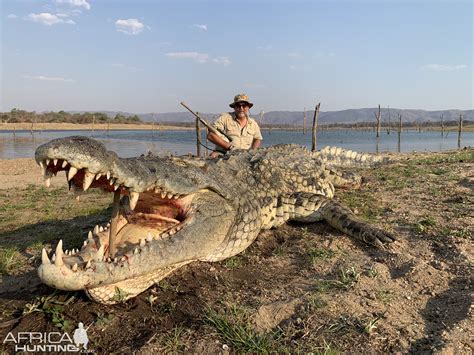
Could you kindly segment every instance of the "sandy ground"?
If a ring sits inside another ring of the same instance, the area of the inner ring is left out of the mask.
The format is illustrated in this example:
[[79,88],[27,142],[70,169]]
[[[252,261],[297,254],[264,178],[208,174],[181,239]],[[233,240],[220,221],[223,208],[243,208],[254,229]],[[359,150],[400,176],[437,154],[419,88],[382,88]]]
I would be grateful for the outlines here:
[[[37,185],[44,184],[41,169],[36,163],[34,159],[24,158],[20,159],[0,159],[0,190],[6,190],[14,188],[22,189],[30,185]],[[65,182],[59,179],[52,179],[52,186],[59,186]]]

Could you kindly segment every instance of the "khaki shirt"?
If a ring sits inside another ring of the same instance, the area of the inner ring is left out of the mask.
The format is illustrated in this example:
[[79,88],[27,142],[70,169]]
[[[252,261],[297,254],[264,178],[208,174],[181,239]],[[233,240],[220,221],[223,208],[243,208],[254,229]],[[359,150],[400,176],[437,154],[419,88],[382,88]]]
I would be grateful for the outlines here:
[[235,113],[224,113],[219,116],[217,120],[213,123],[213,127],[225,133],[232,139],[232,145],[237,149],[250,149],[252,145],[254,139],[262,140],[263,138],[261,134],[260,129],[256,121],[252,118],[248,116],[247,125],[244,127],[240,127],[240,123],[236,118]]

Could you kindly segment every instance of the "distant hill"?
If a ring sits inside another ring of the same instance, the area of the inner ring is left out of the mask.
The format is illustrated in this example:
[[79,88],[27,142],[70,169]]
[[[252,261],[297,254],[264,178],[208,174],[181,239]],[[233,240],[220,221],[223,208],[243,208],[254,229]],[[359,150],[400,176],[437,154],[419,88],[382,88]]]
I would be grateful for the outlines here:
[[[474,110],[460,110],[454,109],[450,110],[430,111],[413,109],[381,108],[382,122],[388,122],[390,114],[390,121],[394,123],[398,120],[398,114],[401,114],[403,122],[439,122],[442,114],[444,121],[454,121],[459,119],[459,115],[463,113],[464,120],[474,120]],[[359,109],[350,109],[338,111],[319,111],[319,124],[346,123],[369,122],[375,122],[375,118],[374,113],[378,111],[378,108],[363,108]],[[144,122],[170,123],[186,123],[193,122],[194,117],[191,113],[185,112],[171,112],[167,113],[145,113],[137,114]],[[271,111],[264,114],[264,123],[278,125],[303,125],[303,111]],[[111,117],[115,117],[116,114],[121,114],[127,116],[135,115],[132,113],[117,111],[99,111]],[[218,116],[218,113],[200,113],[201,116],[211,122]],[[314,111],[307,111],[307,123],[311,126]],[[259,114],[253,111],[252,117],[259,119]]]

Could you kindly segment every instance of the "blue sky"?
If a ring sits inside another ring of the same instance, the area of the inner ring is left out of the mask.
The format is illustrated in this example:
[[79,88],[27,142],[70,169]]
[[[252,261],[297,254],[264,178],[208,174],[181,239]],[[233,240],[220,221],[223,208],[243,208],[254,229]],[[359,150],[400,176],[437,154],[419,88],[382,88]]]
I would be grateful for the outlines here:
[[183,111],[178,102],[183,101],[199,112],[225,112],[235,93],[246,92],[255,104],[252,112],[280,110],[301,111],[305,107],[310,110],[320,101],[322,111],[381,106],[394,108],[445,109],[473,109],[473,1],[410,1],[336,1],[235,1],[47,0],[1,0],[1,62],[2,76],[0,111],[8,111],[14,108],[39,111],[50,110],[119,110],[137,113]]

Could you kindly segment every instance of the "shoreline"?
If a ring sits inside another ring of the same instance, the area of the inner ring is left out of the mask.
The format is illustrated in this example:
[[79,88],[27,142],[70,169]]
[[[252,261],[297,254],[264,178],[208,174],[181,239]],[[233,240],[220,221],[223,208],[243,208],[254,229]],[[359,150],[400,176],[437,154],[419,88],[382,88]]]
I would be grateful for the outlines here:
[[[194,131],[196,126],[181,126],[162,124],[149,124],[151,123],[137,124],[109,123],[92,124],[60,123],[47,123],[43,122],[37,123],[24,122],[14,123],[5,123],[0,123],[0,131],[41,131],[63,131],[67,130],[86,131],[128,130],[143,130],[166,131],[171,130]],[[355,127],[327,127],[321,124],[317,131],[334,130],[347,130],[372,131],[374,127],[367,126]],[[261,126],[261,130],[266,131],[302,131],[304,127]],[[439,126],[434,125],[432,126],[420,127],[422,131],[442,131]],[[458,126],[446,126],[444,132],[457,132]],[[465,125],[462,132],[474,132],[474,125]],[[403,127],[403,132],[410,131],[417,131],[418,129],[414,126]],[[386,127],[381,127],[381,132],[386,133]],[[311,127],[308,126],[307,133],[311,133]],[[392,128],[391,131],[396,135],[396,130]],[[205,127],[200,128],[205,130]]]
[[156,131],[165,130],[194,130],[194,127],[187,127],[157,124],[128,124],[112,123],[88,124],[62,123],[34,123],[22,122],[20,123],[4,123],[0,124],[0,130],[9,131],[62,131],[66,130],[89,131],[125,130],[152,130]]

